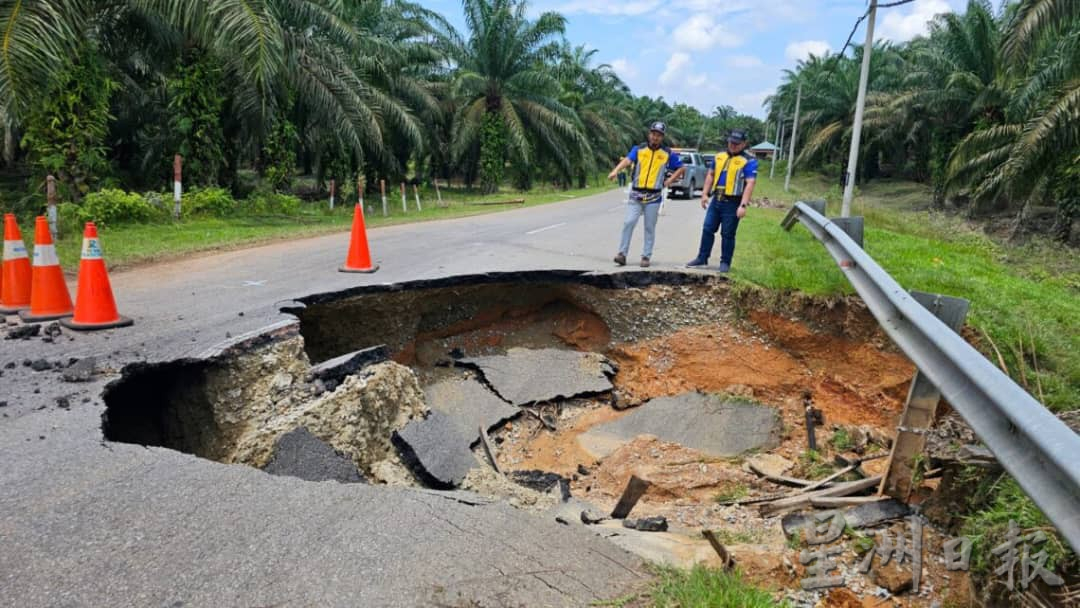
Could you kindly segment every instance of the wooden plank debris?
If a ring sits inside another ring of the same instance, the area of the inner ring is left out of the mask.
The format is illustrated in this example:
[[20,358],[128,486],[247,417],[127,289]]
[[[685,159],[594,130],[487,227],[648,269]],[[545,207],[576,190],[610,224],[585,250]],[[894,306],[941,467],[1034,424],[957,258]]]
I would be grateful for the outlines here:
[[786,512],[795,509],[812,506],[811,499],[816,498],[849,496],[871,488],[880,483],[881,475],[870,478],[856,481],[837,484],[832,487],[805,493],[794,493],[793,495],[763,504],[759,508],[760,514],[766,517]]
[[734,568],[735,564],[734,559],[726,549],[719,541],[711,530],[707,529],[703,529],[702,534],[708,541],[721,560],[723,569],[730,570]]
[[651,484],[647,481],[640,479],[636,475],[632,475],[622,495],[617,504],[611,513],[611,518],[616,519],[623,519],[627,517],[638,501],[648,489]]
[[493,468],[497,473],[502,474],[502,473],[495,457],[486,429],[480,425],[479,430],[482,446]]
[[813,481],[779,475],[774,475],[766,472],[748,461],[747,465],[750,471],[767,480],[777,484],[787,486],[799,488],[804,488],[815,483]]

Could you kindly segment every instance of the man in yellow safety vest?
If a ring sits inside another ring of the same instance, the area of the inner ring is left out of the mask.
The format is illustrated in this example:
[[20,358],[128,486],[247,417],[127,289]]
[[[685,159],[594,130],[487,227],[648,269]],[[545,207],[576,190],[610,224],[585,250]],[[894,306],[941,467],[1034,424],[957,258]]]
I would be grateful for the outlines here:
[[705,179],[706,188],[702,192],[701,205],[706,212],[698,254],[686,267],[706,266],[712,251],[717,230],[721,229],[721,259],[717,270],[722,273],[729,273],[735,246],[735,237],[739,221],[745,217],[757,176],[758,160],[746,151],[748,135],[745,130],[735,129],[729,132],[726,151],[717,154],[713,165]]
[[[620,171],[633,164],[630,181],[631,187],[629,195],[619,251],[614,260],[618,266],[625,265],[632,235],[639,218],[644,215],[644,244],[640,267],[649,267],[655,238],[655,230],[664,188],[680,178],[686,170],[678,154],[663,145],[666,129],[665,123],[658,121],[651,123],[647,142],[633,147],[625,158],[620,161],[607,177],[613,181]],[[665,181],[666,170],[674,171]]]

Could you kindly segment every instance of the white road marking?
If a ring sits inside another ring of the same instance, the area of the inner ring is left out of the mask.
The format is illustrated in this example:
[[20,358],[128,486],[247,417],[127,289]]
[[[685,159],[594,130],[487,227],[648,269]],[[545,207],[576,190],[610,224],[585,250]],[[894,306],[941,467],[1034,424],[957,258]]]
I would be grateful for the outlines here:
[[559,223],[534,230],[526,232],[525,234],[530,235],[535,234],[552,229],[560,227],[566,225],[566,221],[562,223]]
[[267,281],[265,280],[258,281],[244,281],[243,285],[244,287],[253,286],[264,286]]

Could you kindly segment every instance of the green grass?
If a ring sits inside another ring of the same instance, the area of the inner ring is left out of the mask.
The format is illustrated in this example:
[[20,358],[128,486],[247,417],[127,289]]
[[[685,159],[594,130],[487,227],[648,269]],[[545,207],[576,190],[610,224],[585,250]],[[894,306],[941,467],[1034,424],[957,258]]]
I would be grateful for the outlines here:
[[[233,248],[277,240],[292,239],[348,230],[351,226],[354,201],[339,201],[334,211],[328,210],[328,202],[305,203],[299,215],[283,216],[198,217],[175,222],[119,225],[98,228],[107,262],[112,270],[141,263],[165,260],[193,253]],[[383,217],[380,197],[364,199],[369,210],[365,217],[367,228],[484,214],[558,202],[608,191],[616,186],[604,181],[583,189],[561,190],[540,186],[527,193],[505,191],[486,196],[457,189],[442,189],[444,207],[438,207],[434,190],[420,192],[423,211],[417,211],[411,189],[408,195],[408,211],[403,213],[399,191],[387,192],[388,217]],[[81,245],[82,231],[68,230],[56,244],[64,268],[77,268]],[[474,205],[481,202],[503,201],[524,198],[524,205]]]
[[749,496],[749,490],[745,483],[737,482],[733,482],[729,481],[724,483],[718,492],[714,497],[714,501],[722,502],[736,501]]
[[720,543],[726,546],[740,544],[757,544],[763,542],[764,538],[764,531],[755,529],[749,530],[736,530],[724,528],[712,531]]
[[829,440],[830,445],[835,449],[839,451],[848,451],[854,446],[854,442],[846,428],[840,427],[832,435]]
[[830,475],[834,472],[834,468],[826,462],[818,451],[814,450],[808,450],[800,454],[798,461],[791,471],[795,477],[810,480],[816,480],[824,478]]
[[652,605],[657,608],[768,608],[788,606],[787,602],[777,603],[770,592],[760,589],[745,581],[738,571],[731,573],[698,565],[688,570],[660,566],[655,568],[656,579],[650,591]]

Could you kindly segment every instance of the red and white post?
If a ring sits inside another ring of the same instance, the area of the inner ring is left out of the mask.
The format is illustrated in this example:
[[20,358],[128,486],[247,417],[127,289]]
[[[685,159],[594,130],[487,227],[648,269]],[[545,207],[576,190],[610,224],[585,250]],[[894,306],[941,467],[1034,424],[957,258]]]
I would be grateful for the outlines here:
[[380,179],[380,187],[383,213],[384,217],[388,216],[388,208],[387,203],[385,183],[385,179]]
[[182,156],[177,153],[174,157],[173,169],[174,177],[174,218],[179,221],[181,214],[182,180]]
[[51,236],[54,241],[59,238],[58,227],[57,196],[55,180],[54,176],[48,174],[46,182],[47,206],[47,219]]
[[403,213],[407,213],[406,190],[404,182],[401,182],[400,187],[401,197],[403,209]]
[[335,201],[335,195],[336,183],[335,179],[330,179],[329,203],[329,207],[332,211],[334,209]]

